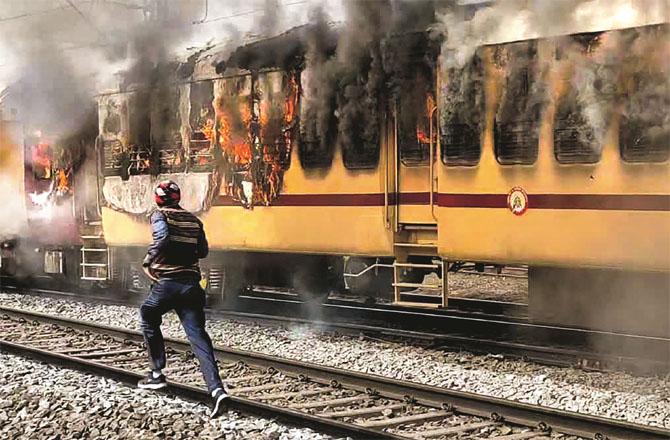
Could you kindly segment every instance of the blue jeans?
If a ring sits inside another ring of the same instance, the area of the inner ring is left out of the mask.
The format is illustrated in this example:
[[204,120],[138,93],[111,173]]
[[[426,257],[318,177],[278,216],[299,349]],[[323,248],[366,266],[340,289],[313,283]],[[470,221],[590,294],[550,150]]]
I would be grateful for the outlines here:
[[141,327],[147,347],[152,370],[165,369],[166,359],[164,340],[160,327],[163,315],[171,310],[175,310],[182,324],[193,351],[199,362],[201,370],[210,393],[217,388],[223,388],[214,354],[212,342],[205,329],[205,293],[196,281],[185,280],[162,279],[153,285],[150,294],[140,307]]

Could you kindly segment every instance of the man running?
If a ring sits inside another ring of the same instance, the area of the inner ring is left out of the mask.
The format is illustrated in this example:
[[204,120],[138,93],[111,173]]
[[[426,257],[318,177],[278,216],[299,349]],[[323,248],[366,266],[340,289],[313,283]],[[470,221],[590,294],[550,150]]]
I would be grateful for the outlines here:
[[218,417],[223,413],[225,400],[229,397],[225,386],[221,381],[213,350],[212,341],[205,329],[205,293],[199,284],[201,277],[198,260],[206,257],[209,251],[206,236],[201,221],[192,214],[179,206],[180,198],[180,189],[176,183],[170,180],[159,183],[155,190],[155,201],[158,207],[151,216],[152,235],[153,239],[143,263],[143,268],[154,281],[150,294],[140,307],[141,327],[148,350],[151,370],[146,378],[138,382],[138,387],[144,389],[159,389],[166,386],[166,378],[162,371],[166,365],[166,356],[163,336],[160,327],[163,315],[172,309],[177,313],[195,355],[199,361],[201,371],[213,400],[212,417]]

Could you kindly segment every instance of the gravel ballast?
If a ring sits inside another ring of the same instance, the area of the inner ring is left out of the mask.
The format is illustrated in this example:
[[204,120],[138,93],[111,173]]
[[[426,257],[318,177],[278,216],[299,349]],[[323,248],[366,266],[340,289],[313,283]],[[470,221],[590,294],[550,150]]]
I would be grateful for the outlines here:
[[307,429],[288,427],[269,420],[242,415],[230,410],[220,418],[212,420],[208,415],[209,409],[203,405],[163,394],[137,389],[116,381],[53,366],[0,352],[0,439],[69,439],[79,438],[102,439],[183,439],[200,438],[204,439],[323,440],[331,438]]
[[[622,372],[588,372],[576,369],[544,366],[524,361],[506,359],[501,356],[484,356],[435,350],[404,344],[338,334],[305,326],[286,327],[229,320],[209,319],[207,327],[216,344],[356,371],[381,375],[389,377],[550,407],[666,428],[670,428],[670,377],[636,377]],[[139,330],[138,312],[136,307],[102,305],[66,300],[0,293],[0,303],[6,306],[126,328]],[[164,335],[184,339],[184,333],[175,314],[170,313],[164,317]]]

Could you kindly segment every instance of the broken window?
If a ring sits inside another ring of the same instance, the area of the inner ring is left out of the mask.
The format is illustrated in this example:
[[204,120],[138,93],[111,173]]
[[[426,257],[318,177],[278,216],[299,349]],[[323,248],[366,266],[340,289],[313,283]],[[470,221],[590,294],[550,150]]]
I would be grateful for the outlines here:
[[473,166],[478,164],[481,154],[481,146],[480,135],[484,109],[483,78],[483,70],[480,55],[475,54],[464,66],[446,67],[443,79],[443,92],[440,103],[440,125],[442,160],[447,166]]
[[150,109],[150,127],[152,162],[158,166],[158,172],[163,173],[179,172],[184,170],[185,160],[182,147],[180,110],[180,88],[172,84],[165,84],[151,90]]
[[538,157],[539,126],[540,114],[546,99],[544,87],[541,80],[537,56],[537,41],[526,41],[501,45],[495,48],[495,62],[503,77],[501,99],[495,118],[494,131],[495,154],[499,163],[505,165],[529,165],[534,163]]
[[662,162],[670,159],[670,116],[668,112],[670,105],[670,97],[668,79],[668,73],[670,66],[667,55],[667,43],[670,31],[670,25],[665,24],[621,31],[622,47],[621,75],[623,108],[619,128],[619,144],[622,158],[628,162]]
[[344,166],[349,169],[366,169],[375,168],[379,162],[380,144],[381,106],[381,94],[384,88],[384,75],[381,60],[381,54],[379,49],[375,44],[371,44],[368,53],[361,55],[361,59],[348,65],[350,71],[342,73],[341,84],[337,104],[338,122],[338,139],[342,149],[342,155]]
[[98,108],[100,124],[99,133],[99,138],[102,145],[104,160],[104,172],[105,176],[114,176],[121,175],[122,162],[124,153],[124,142],[126,139],[126,134],[124,131],[128,129],[128,112],[126,96],[122,94],[116,94],[114,95],[100,96],[98,99]]
[[[152,170],[151,155],[151,137],[150,135],[151,123],[149,111],[149,104],[150,94],[144,90],[139,90],[127,94],[127,107],[125,115],[127,115],[127,137],[125,149],[121,145],[122,151],[119,158],[121,178],[127,179],[129,175],[147,174]],[[119,148],[118,144],[113,142],[109,147],[110,149]]]
[[283,175],[290,165],[291,154],[297,131],[297,114],[299,94],[299,86],[296,72],[284,72],[277,71],[259,74],[256,84],[255,95],[258,99],[258,118],[260,125],[260,139],[261,159],[258,165],[256,183],[258,196],[263,204],[269,205],[278,195],[283,183]]
[[399,90],[398,103],[396,111],[399,150],[402,163],[406,165],[414,165],[427,164],[430,156],[431,135],[433,145],[435,144],[437,128],[431,122],[435,109],[435,98],[433,72],[430,66],[419,66],[414,75],[407,83],[407,87]]
[[189,153],[190,170],[199,171],[211,169],[215,158],[213,147],[215,141],[214,136],[215,117],[214,104],[214,86],[213,81],[199,81],[190,84],[189,91],[190,110],[189,115],[190,134]]
[[215,129],[224,167],[224,184],[226,194],[249,208],[253,203],[252,163],[253,151],[251,134],[252,114],[252,75],[244,75],[217,80],[215,84],[217,88],[215,102],[215,110],[216,118]]
[[556,61],[560,67],[564,63],[568,63],[570,72],[567,78],[562,79],[563,83],[561,87],[564,91],[558,101],[554,126],[554,153],[557,161],[564,164],[581,163],[597,163],[600,159],[602,145],[609,119],[608,115],[611,104],[607,104],[604,89],[606,82],[600,79],[608,68],[599,61],[595,53],[599,46],[601,33],[571,36],[557,41]]
[[299,155],[301,166],[305,169],[326,168],[330,167],[333,159],[336,140],[335,97],[336,87],[325,65],[302,70],[300,80],[302,86],[300,100],[300,124]]

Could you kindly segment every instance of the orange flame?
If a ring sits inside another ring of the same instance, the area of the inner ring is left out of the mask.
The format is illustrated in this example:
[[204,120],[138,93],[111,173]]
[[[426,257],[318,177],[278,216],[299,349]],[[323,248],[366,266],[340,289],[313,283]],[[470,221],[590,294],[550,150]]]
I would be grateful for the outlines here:
[[[51,154],[52,156],[50,145],[45,143],[38,143],[33,147],[31,157],[32,161],[33,171],[37,177],[44,179],[50,179],[52,176],[52,163]],[[36,172],[40,170],[40,174]]]
[[69,191],[69,183],[68,174],[65,169],[59,169],[56,173],[56,184],[55,189],[58,194],[63,194]]
[[[425,132],[429,130],[430,123],[435,107],[435,100],[433,94],[429,92],[426,96],[425,105],[425,117],[417,120],[416,134],[418,142],[424,144],[429,144],[431,141],[429,134]],[[435,136],[435,133],[432,134]]]

